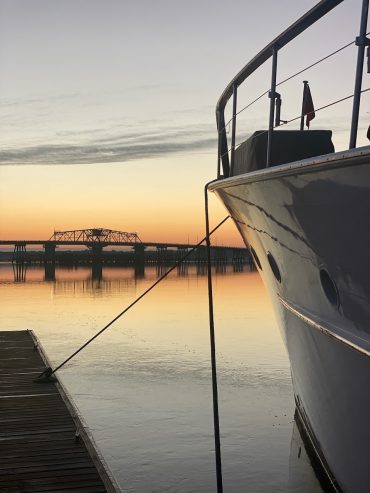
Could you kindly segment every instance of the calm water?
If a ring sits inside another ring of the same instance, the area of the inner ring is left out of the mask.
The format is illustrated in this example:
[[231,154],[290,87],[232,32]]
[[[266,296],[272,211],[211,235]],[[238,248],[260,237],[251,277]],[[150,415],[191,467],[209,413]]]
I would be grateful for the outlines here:
[[[206,276],[192,266],[186,271],[175,272],[59,373],[72,396],[118,482],[126,492],[215,492],[215,486]],[[259,275],[255,272],[233,272],[231,268],[214,274],[215,311],[224,484],[225,492],[322,492],[304,453],[298,453],[302,445],[293,420],[294,408],[288,360]],[[133,268],[104,268],[101,275],[88,268],[56,268],[55,280],[46,281],[43,267],[28,268],[26,273],[15,275],[11,265],[4,264],[0,266],[0,326],[1,330],[33,328],[52,362],[56,365],[110,320],[158,277],[158,268],[146,267],[144,276],[137,277]]]

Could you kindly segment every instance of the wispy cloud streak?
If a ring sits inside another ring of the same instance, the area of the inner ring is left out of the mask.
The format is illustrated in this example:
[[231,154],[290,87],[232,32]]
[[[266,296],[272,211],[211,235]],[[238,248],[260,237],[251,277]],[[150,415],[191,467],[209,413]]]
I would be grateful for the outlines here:
[[125,162],[147,158],[152,158],[173,153],[195,151],[214,148],[216,144],[216,139],[212,130],[209,125],[198,125],[197,127],[172,129],[166,128],[142,131],[138,128],[122,135],[102,135],[98,137],[92,138],[95,132],[93,128],[88,139],[83,133],[78,139],[78,133],[73,136],[73,141],[66,142],[40,143],[33,145],[18,145],[0,149],[0,165],[59,165]]

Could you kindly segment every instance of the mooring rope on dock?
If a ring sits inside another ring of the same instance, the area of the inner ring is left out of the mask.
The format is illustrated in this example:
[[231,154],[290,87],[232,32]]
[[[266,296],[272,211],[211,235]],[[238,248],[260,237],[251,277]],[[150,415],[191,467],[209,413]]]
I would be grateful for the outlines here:
[[[127,312],[152,290],[156,286],[162,281],[175,269],[183,262],[198,248],[206,241],[207,237],[207,235],[178,260],[174,264],[171,268],[170,268],[156,281],[139,296],[92,337],[88,340],[61,363],[57,367],[53,369],[49,367],[38,376],[37,380],[40,381],[44,377],[49,378],[71,360],[113,324]],[[230,216],[227,216],[210,231],[208,236],[211,236],[215,232],[228,220]]]

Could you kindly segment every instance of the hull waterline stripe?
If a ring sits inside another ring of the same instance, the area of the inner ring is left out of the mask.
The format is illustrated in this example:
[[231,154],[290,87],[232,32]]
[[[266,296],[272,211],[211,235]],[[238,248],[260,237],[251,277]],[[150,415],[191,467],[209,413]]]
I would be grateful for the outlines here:
[[360,346],[337,334],[331,330],[304,314],[296,308],[289,303],[279,295],[277,295],[282,305],[289,311],[308,324],[312,327],[331,338],[335,339],[345,345],[370,358],[370,351]]

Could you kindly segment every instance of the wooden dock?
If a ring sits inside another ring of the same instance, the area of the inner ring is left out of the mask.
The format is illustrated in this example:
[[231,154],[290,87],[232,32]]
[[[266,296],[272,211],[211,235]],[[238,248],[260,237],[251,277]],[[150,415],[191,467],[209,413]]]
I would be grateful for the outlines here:
[[34,493],[38,492],[67,493],[117,493],[119,489],[86,429],[71,400],[60,382],[40,384],[33,381],[48,365],[48,362],[32,331],[0,331],[0,493]]

